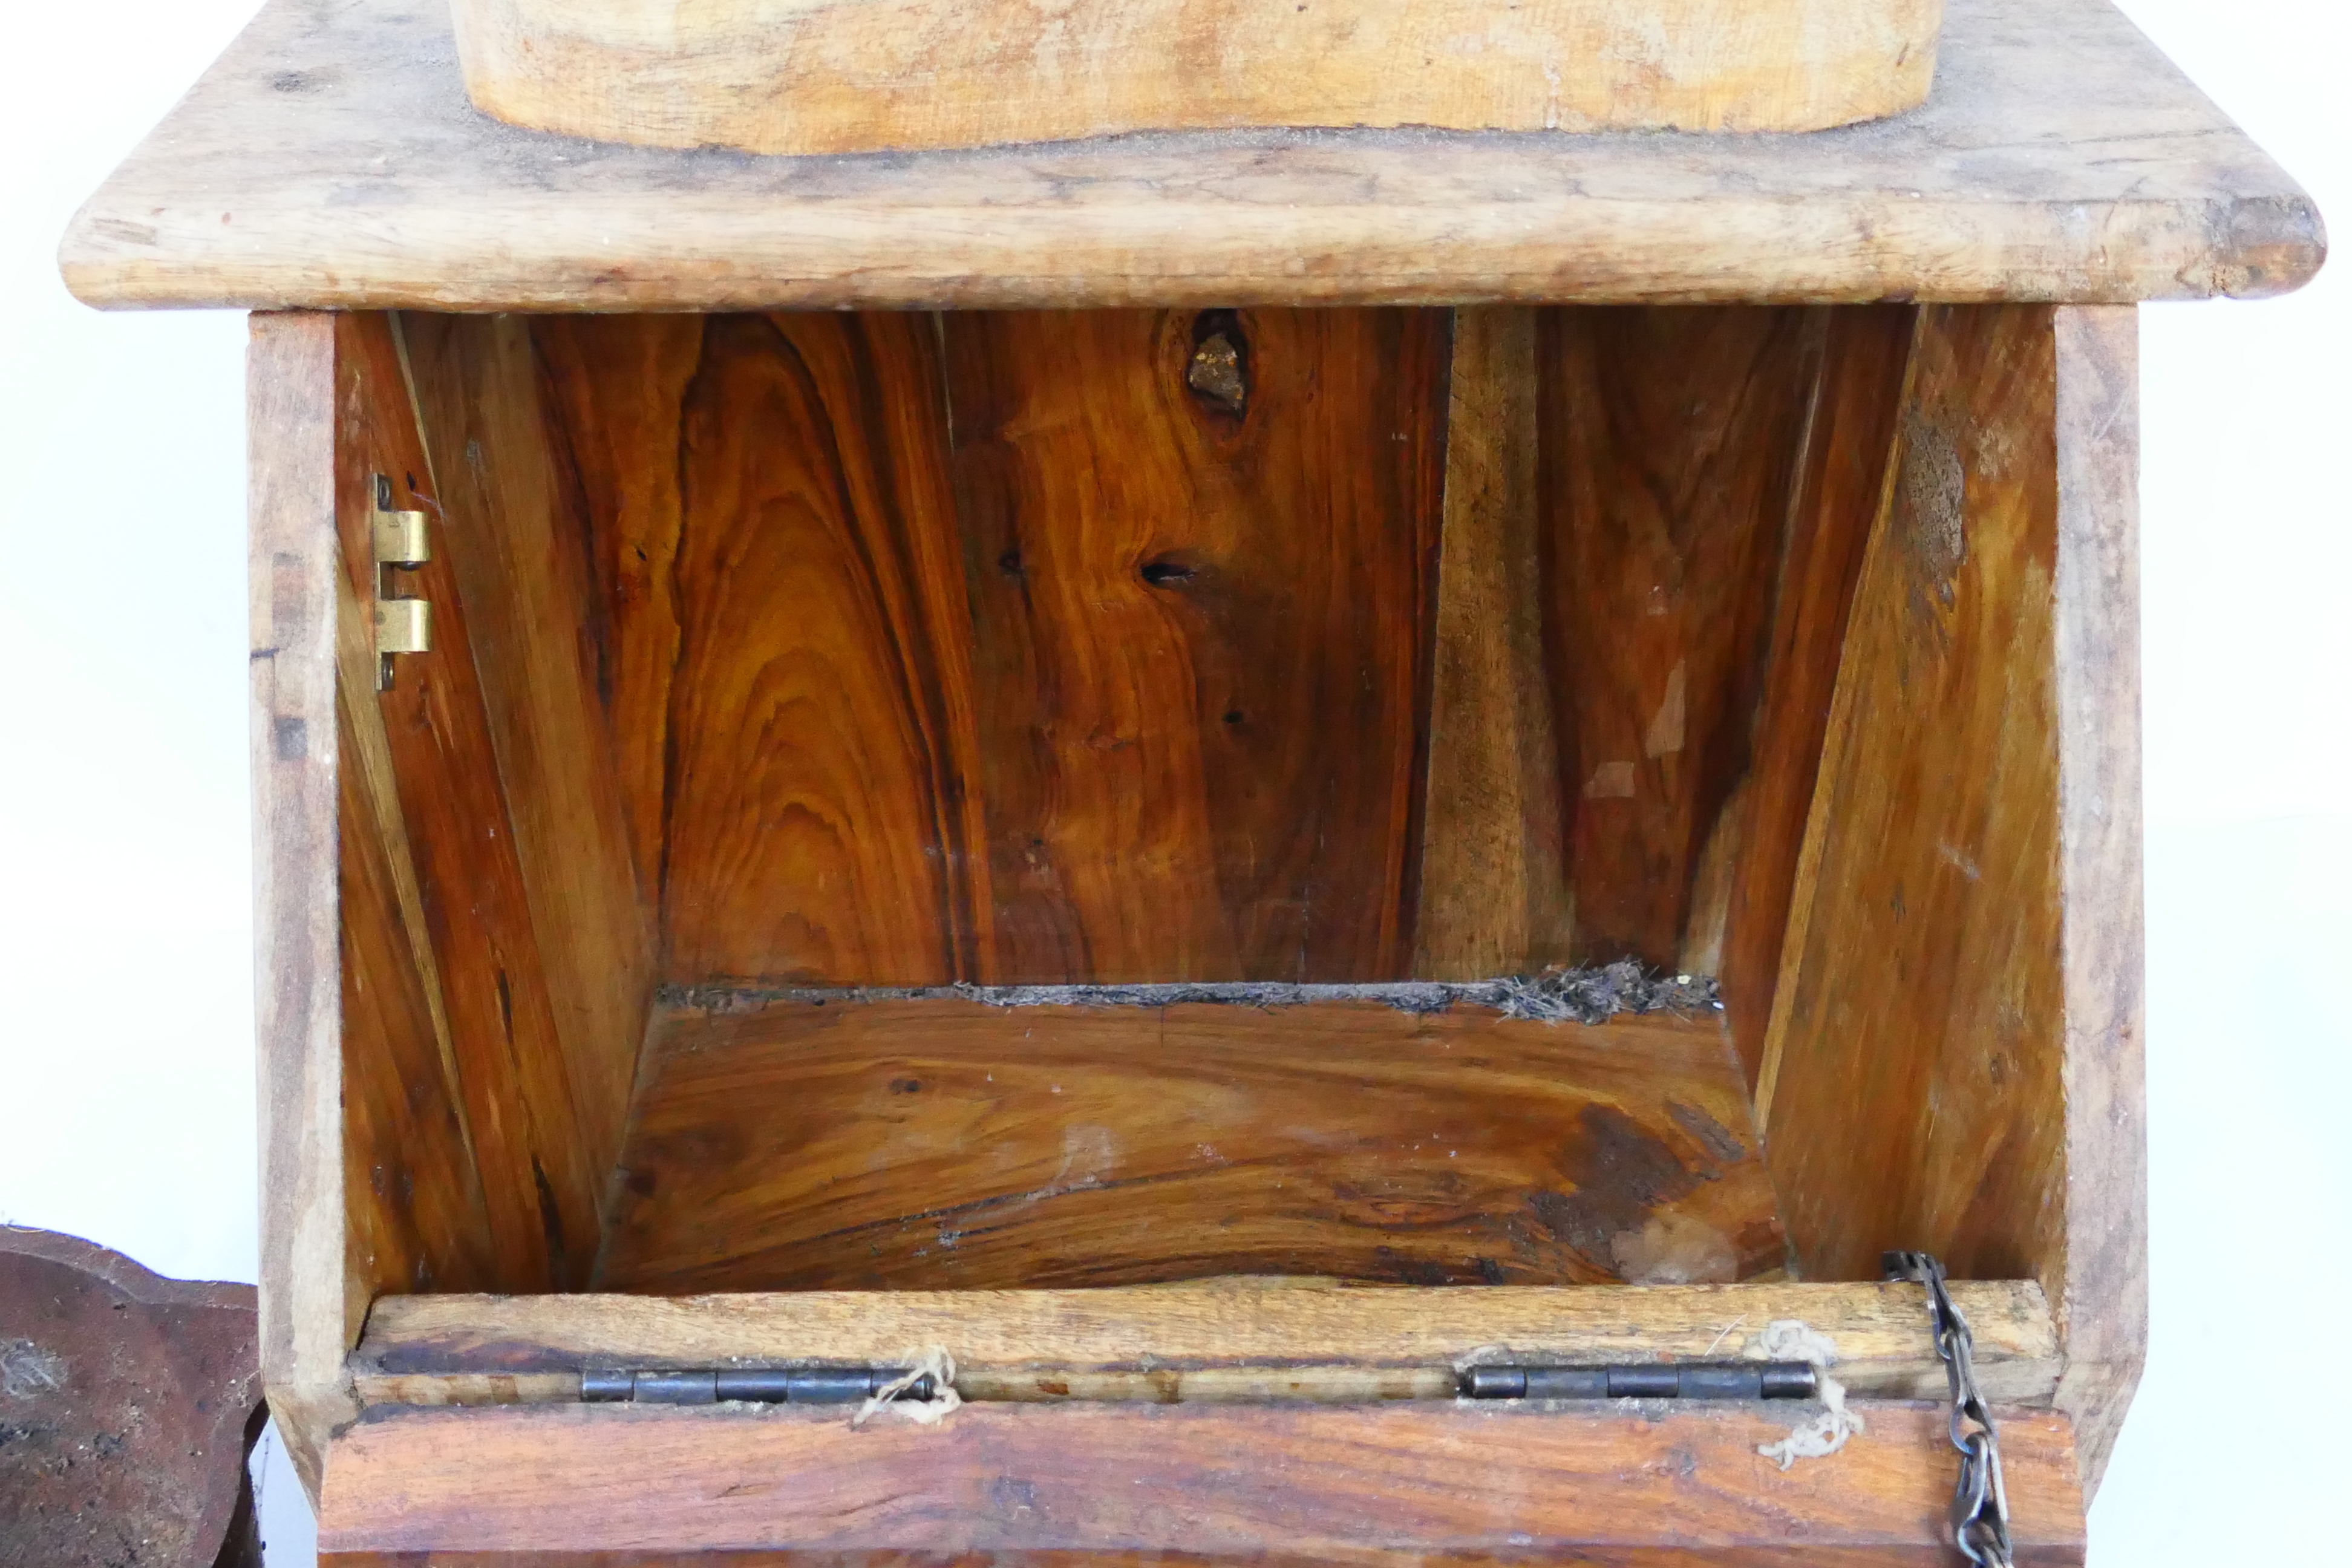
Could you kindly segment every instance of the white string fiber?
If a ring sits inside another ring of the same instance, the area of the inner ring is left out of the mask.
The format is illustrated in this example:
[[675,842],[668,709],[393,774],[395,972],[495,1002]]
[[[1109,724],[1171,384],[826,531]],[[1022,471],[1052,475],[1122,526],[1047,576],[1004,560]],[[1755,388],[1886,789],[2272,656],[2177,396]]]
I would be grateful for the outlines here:
[[[867,1398],[852,1419],[852,1427],[858,1426],[887,1405],[920,1426],[938,1426],[964,1402],[954,1387],[955,1363],[944,1346],[933,1345],[920,1352],[908,1369]],[[927,1375],[931,1379],[932,1397],[928,1400],[909,1400],[901,1398]]]
[[1780,1320],[1769,1322],[1748,1352],[1772,1361],[1805,1361],[1816,1369],[1822,1413],[1797,1426],[1781,1441],[1759,1447],[1759,1454],[1775,1460],[1782,1471],[1790,1469],[1797,1459],[1824,1458],[1840,1451],[1852,1435],[1866,1430],[1862,1415],[1847,1409],[1845,1389],[1826,1370],[1838,1360],[1835,1342],[1800,1320]]

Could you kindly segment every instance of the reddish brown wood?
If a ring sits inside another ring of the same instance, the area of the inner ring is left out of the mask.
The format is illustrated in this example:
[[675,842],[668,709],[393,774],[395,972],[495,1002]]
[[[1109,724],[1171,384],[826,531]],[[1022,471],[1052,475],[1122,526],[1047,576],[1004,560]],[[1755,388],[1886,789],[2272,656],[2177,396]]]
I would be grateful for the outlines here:
[[1538,363],[1539,473],[1548,665],[1557,707],[1556,735],[1579,960],[1605,963],[1630,956],[1662,969],[1680,966],[1703,858],[1747,761],[1781,527],[1815,366],[1802,311],[1791,310],[1576,309],[1545,313]]
[[1872,539],[1856,591],[1791,916],[1759,1092],[1774,1173],[1799,1264],[1807,1279],[1873,1279],[1888,1247],[1932,1250],[1961,1277],[2017,1278],[2046,1274],[2064,1245],[2064,1024],[2053,595],[2058,522],[2053,324],[2046,307],[1934,307],[1923,314],[1906,404],[1894,497]]
[[[1023,1564],[1035,1552],[1175,1552],[1216,1561],[1279,1557],[1394,1562],[1444,1556],[1584,1562],[1596,1550],[1623,1563],[1770,1563],[1778,1553],[1843,1551],[1850,1564],[1940,1563],[1953,1468],[1942,1412],[1931,1405],[1867,1405],[1868,1428],[1836,1457],[1782,1471],[1755,1450],[1786,1433],[1790,1421],[1756,1407],[1643,1413],[1417,1405],[1372,1408],[971,1405],[933,1429],[887,1417],[852,1430],[845,1412],[726,1413],[564,1405],[412,1412],[367,1420],[337,1441],[320,1521],[322,1560],[346,1563],[358,1552],[761,1551],[822,1553],[987,1552]],[[2049,1413],[2011,1412],[2002,1420],[2003,1450],[2021,1563],[2080,1563],[2084,1527],[2067,1421]]]
[[724,977],[856,984],[929,984],[968,976],[976,965],[984,897],[974,888],[965,775],[971,753],[964,592],[945,469],[946,421],[932,322],[919,315],[722,317],[707,324],[700,366],[685,396],[678,449],[684,507],[672,588],[681,631],[668,707],[664,901],[667,976],[681,983]]
[[672,585],[685,504],[680,449],[685,400],[701,361],[709,318],[688,315],[573,315],[530,318],[530,337],[540,369],[548,446],[569,513],[583,531],[590,590],[583,609],[583,627],[593,651],[598,687],[610,711],[613,750],[641,889],[656,921],[663,858],[670,686],[679,652],[679,603]]
[[73,1237],[0,1226],[0,1564],[19,1568],[72,1564],[187,1563],[199,1568],[257,1568],[260,1559],[245,1461],[263,1421],[254,1288],[161,1279],[129,1258]]
[[462,1089],[446,1071],[430,993],[438,983],[422,972],[394,884],[394,857],[408,853],[405,842],[391,843],[369,788],[351,709],[373,700],[368,689],[338,693],[341,944],[343,1079],[341,1143],[352,1291],[362,1305],[379,1294],[480,1289],[501,1273],[488,1251],[492,1235],[477,1163],[461,1110]]
[[1781,1265],[1784,1255],[1741,1090],[1716,1017],[1624,1016],[1601,1027],[1514,1022],[1475,1007],[1420,1017],[1377,1004],[1005,1009],[961,1000],[866,1001],[839,997],[673,1014],[654,1037],[600,1287],[677,1294],[714,1290],[1109,1285],[1251,1273],[1333,1276],[1423,1284],[1729,1281]]
[[1428,795],[1423,814],[1415,930],[1419,975],[1462,981],[1534,972],[1569,961],[1573,950],[1573,907],[1568,895],[1552,695],[1540,675],[1547,593],[1539,567],[1542,511],[1538,496],[1538,310],[1487,306],[1455,310],[1450,380],[1444,523],[1428,725]]
[[436,552],[446,557],[457,584],[513,844],[584,1163],[599,1180],[617,1156],[654,976],[650,910],[640,896],[591,627],[588,534],[570,509],[548,443],[527,322],[512,317],[415,316],[404,318],[404,366],[440,510]]
[[[1410,973],[1443,457],[1447,321],[1444,311],[1264,311],[955,315],[945,319],[959,498],[973,608],[994,940],[983,977],[995,981],[1399,978]],[[1233,349],[1246,395],[1236,408],[1188,380],[1197,347],[1221,335]]]
[[[488,1254],[506,1289],[559,1289],[584,1282],[596,1247],[598,1170],[585,1145],[531,912],[457,578],[445,548],[417,571],[389,574],[404,592],[434,605],[432,652],[400,657],[391,689],[351,698],[379,704],[437,973],[489,1221]],[[373,565],[369,532],[377,475],[392,479],[394,505],[440,514],[391,326],[383,315],[351,315],[336,319],[336,519],[345,568],[361,589]],[[396,1162],[385,1175],[395,1182],[406,1174]]]
[[1732,881],[1718,971],[1730,1033],[1752,1089],[1760,1068],[1798,859],[1812,796],[1853,590],[1868,538],[1885,500],[1916,312],[1908,307],[1854,307],[1814,313],[1822,345],[1780,557],[1748,773],[1740,804],[1744,829]]

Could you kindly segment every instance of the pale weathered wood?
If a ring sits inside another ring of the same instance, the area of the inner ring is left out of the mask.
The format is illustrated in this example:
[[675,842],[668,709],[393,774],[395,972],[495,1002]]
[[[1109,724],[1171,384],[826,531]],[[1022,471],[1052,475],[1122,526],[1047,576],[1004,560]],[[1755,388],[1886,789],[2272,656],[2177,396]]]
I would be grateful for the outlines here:
[[[1444,1372],[1475,1356],[1591,1363],[1759,1356],[1768,1323],[1800,1319],[1835,1342],[1838,1377],[1855,1392],[1883,1397],[1937,1397],[1944,1389],[1919,1289],[1905,1285],[1754,1283],[1674,1287],[1377,1287],[1262,1276],[1098,1289],[752,1293],[682,1299],[614,1295],[562,1297],[394,1296],[379,1300],[352,1365],[370,1403],[415,1402],[436,1387],[511,1380],[518,1399],[566,1397],[557,1380],[590,1365],[892,1364],[933,1343],[955,1355],[960,1388],[971,1397],[1004,1397],[1021,1377],[1119,1374],[1176,1378],[1204,1372],[1273,1376],[1288,1368],[1349,1366],[1361,1373]],[[2018,1404],[2048,1404],[2058,1371],[2056,1336],[2043,1295],[2034,1282],[1962,1282],[1952,1288],[1975,1332],[1979,1370],[1990,1397]],[[1071,1387],[1070,1397],[1164,1397],[1106,1384]]]
[[268,1398],[305,1486],[315,1496],[331,1429],[358,1412],[343,1362],[365,1306],[347,1299],[336,831],[336,321],[328,315],[255,316],[248,359],[251,680],[257,1026],[260,1088],[261,1214],[260,1352]]
[[[1181,1552],[1191,1558],[1260,1560],[1269,1553],[1399,1564],[1458,1554],[1609,1562],[1688,1563],[1939,1565],[1951,1560],[1944,1526],[1954,1459],[1936,1405],[1864,1404],[1867,1428],[1832,1459],[1780,1470],[1756,1449],[1787,1434],[1791,1417],[1767,1405],[1655,1412],[1401,1405],[1377,1408],[996,1405],[966,1406],[935,1428],[886,1416],[852,1430],[847,1412],[782,1409],[765,1414],[577,1405],[389,1413],[338,1439],[320,1523],[322,1563],[349,1564],[364,1552],[630,1551],[990,1552],[1003,1564],[1050,1551]],[[2057,1413],[2006,1411],[2000,1432],[2020,1564],[2081,1563],[2084,1521],[2068,1422]]]
[[597,1281],[600,1289],[672,1293],[728,1289],[1117,1285],[1238,1273],[1325,1275],[1421,1284],[1720,1281],[1780,1267],[1785,1255],[1742,1090],[1715,1015],[1621,1016],[1600,1027],[1515,1021],[1475,1006],[1418,1016],[1370,1001],[1265,1008],[1227,1005],[1003,1008],[956,997],[873,1000],[851,994],[678,1008],[655,1026]]
[[2064,1058],[2065,1152],[2063,1268],[2044,1270],[2064,1339],[2067,1364],[2058,1398],[2075,1422],[2085,1494],[2095,1493],[2141,1373],[2147,1331],[2147,1160],[2145,1107],[2138,571],[2138,322],[2133,309],[2062,310],[2055,312],[2057,490],[2054,650]]
[[976,153],[788,161],[596,145],[516,132],[474,111],[459,81],[446,0],[277,1],[74,222],[61,256],[69,287],[103,305],[323,305],[519,310],[886,305],[1091,305],[1583,300],[2127,300],[2278,293],[2309,279],[2325,251],[2313,204],[2104,0],[1949,0],[1935,92],[1918,111],[1881,124],[1801,136],[1454,134],[1396,132],[1201,133]]
[[528,323],[519,319],[420,316],[406,321],[402,340],[417,429],[439,507],[435,547],[446,557],[458,592],[516,854],[589,1175],[598,1182],[617,1157],[655,978],[650,900],[641,896],[605,708],[597,695],[603,674],[593,641],[589,533],[563,494],[549,447]]
[[846,153],[1054,142],[1139,131],[1283,127],[1414,126],[1506,130],[1811,131],[1909,110],[1927,95],[1943,0],[1570,0],[1498,10],[1473,0],[1399,0],[1312,6],[1286,0],[1077,0],[1047,7],[1032,0],[754,1],[650,7],[625,0],[455,0],[458,55],[476,106],[520,126],[660,147],[726,146],[769,153]]
[[1544,685],[1528,677],[1542,664],[1543,616],[1537,487],[1537,311],[1495,306],[1455,310],[1428,744],[1428,781],[1420,864],[1415,973],[1423,978],[1464,980],[1533,972],[1570,960],[1574,915],[1564,877],[1563,825],[1551,706]]
[[2050,310],[2016,306],[1923,310],[1914,341],[1892,503],[1880,516],[1860,572],[1795,889],[1757,1097],[1798,1268],[1808,1279],[1873,1279],[1885,1248],[1933,1251],[1960,1277],[2050,1277],[2064,1245],[2068,1102],[2064,1095],[2056,664],[2053,605],[2057,528],[2054,354]]

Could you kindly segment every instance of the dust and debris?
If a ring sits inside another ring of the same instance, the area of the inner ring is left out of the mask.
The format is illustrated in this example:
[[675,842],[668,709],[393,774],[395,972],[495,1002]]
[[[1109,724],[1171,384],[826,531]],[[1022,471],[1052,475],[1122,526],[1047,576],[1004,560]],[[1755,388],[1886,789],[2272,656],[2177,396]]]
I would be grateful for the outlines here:
[[1638,1229],[1622,1230],[1611,1238],[1610,1254],[1619,1278],[1628,1285],[1678,1285],[1735,1282],[1738,1277],[1738,1256],[1730,1239],[1696,1216],[1670,1212],[1650,1215]]
[[1220,332],[1209,336],[1195,351],[1186,370],[1187,386],[1229,413],[1238,416],[1246,410],[1247,390],[1240,351],[1227,336]]
[[62,1359],[34,1342],[21,1339],[0,1343],[0,1395],[11,1400],[27,1400],[65,1387],[67,1368]]
[[1901,509],[1899,534],[1912,561],[1915,595],[1927,589],[1947,608],[1954,603],[1954,582],[1967,557],[1966,518],[1967,466],[1952,430],[1942,421],[1914,412],[1906,417],[1904,451],[1898,482]]
[[1744,1353],[1774,1361],[1802,1361],[1816,1368],[1820,1413],[1792,1429],[1785,1439],[1758,1447],[1760,1456],[1773,1459],[1784,1472],[1798,1459],[1824,1458],[1842,1449],[1850,1436],[1866,1430],[1862,1415],[1847,1408],[1845,1389],[1826,1370],[1839,1359],[1834,1342],[1800,1320],[1777,1320],[1769,1323]]
[[721,1015],[749,1011],[774,1002],[799,1001],[821,1005],[922,1000],[963,1000],[996,1007],[1162,1008],[1188,1005],[1230,1005],[1268,1009],[1339,1002],[1374,1002],[1416,1016],[1441,1014],[1458,1006],[1487,1008],[1514,1020],[1597,1026],[1616,1016],[1660,1013],[1696,1014],[1720,1010],[1719,991],[1712,976],[1654,974],[1630,958],[1603,967],[1548,969],[1541,973],[1471,982],[1402,982],[1363,984],[1213,983],[988,986],[962,984],[941,987],[793,988],[664,987],[662,1005]]

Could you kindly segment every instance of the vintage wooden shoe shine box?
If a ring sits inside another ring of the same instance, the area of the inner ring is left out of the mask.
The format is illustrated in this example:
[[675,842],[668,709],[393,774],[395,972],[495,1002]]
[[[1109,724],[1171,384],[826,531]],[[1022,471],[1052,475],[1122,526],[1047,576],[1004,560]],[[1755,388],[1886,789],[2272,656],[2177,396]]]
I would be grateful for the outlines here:
[[2294,289],[2325,254],[2314,205],[2103,0],[1307,5],[757,5],[277,0],[74,223],[64,274],[95,305],[250,310],[253,704],[265,1156],[263,1348],[271,1405],[321,1503],[324,1558],[338,1564],[1130,1559],[1850,1565],[1954,1563],[1948,1390],[1924,1288],[1883,1278],[1887,1248],[1940,1258],[1997,1426],[2014,1561],[2081,1563],[2084,1509],[2139,1372],[2145,1326],[2135,303]]

